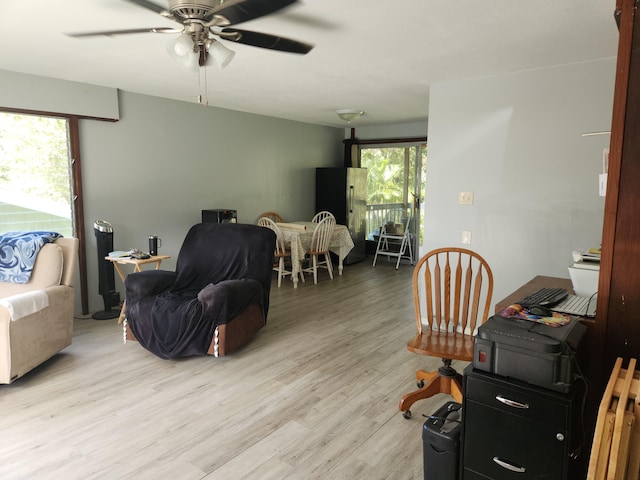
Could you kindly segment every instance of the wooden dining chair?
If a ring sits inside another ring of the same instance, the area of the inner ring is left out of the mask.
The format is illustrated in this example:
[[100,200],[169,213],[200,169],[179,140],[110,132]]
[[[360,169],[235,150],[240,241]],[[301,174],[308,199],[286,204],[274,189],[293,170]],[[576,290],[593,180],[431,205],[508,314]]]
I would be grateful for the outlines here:
[[268,218],[274,222],[279,223],[283,223],[284,221],[283,217],[279,214],[277,212],[269,211],[268,212],[264,212],[260,214],[259,219],[262,218]]
[[404,395],[400,401],[399,408],[405,418],[411,418],[410,408],[416,401],[430,397],[438,393],[450,394],[457,402],[462,403],[462,376],[451,366],[452,360],[471,361],[473,356],[474,335],[478,327],[488,319],[493,288],[493,277],[490,267],[480,255],[468,249],[451,247],[434,250],[424,255],[415,266],[413,274],[413,293],[416,319],[417,333],[407,344],[408,350],[418,354],[442,358],[443,366],[436,371],[417,370],[416,375],[418,390]]
[[[310,246],[306,253],[309,257],[309,267],[303,270],[306,272],[313,273],[314,279],[314,284],[317,284],[317,280],[318,268],[326,268],[331,279],[333,279],[333,270],[331,258],[329,251],[329,247],[336,223],[335,219],[332,215],[324,218],[318,223],[314,230]],[[324,260],[320,260],[319,256],[323,256]]]
[[[274,254],[275,260],[273,268],[278,274],[278,288],[281,287],[282,278],[288,275],[293,275],[294,270],[293,265],[293,261],[300,261],[297,259],[293,259],[291,255],[291,250],[285,247],[284,237],[280,229],[274,221],[267,217],[261,217],[258,221],[258,225],[264,227],[269,228],[276,233],[276,244]],[[290,258],[291,270],[286,270],[286,259]],[[304,276],[299,268],[302,283],[305,281]]]
[[318,223],[324,219],[328,217],[332,217],[335,223],[335,218],[333,214],[331,212],[327,211],[320,211],[314,215],[311,221],[314,223]]

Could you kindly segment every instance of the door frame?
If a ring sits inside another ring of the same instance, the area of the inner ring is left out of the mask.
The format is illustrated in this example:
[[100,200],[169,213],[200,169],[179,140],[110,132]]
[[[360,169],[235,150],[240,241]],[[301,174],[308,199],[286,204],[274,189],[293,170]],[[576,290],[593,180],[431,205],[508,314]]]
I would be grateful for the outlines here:
[[[363,147],[368,148],[390,148],[415,147],[418,149],[416,157],[415,173],[415,183],[412,187],[414,192],[422,192],[421,180],[426,184],[426,179],[422,179],[418,172],[422,172],[422,146],[427,144],[427,137],[396,138],[360,140],[356,138],[352,128],[352,137],[348,143],[357,147],[357,157],[354,166],[361,167],[361,151]],[[423,223],[418,216],[422,215],[420,205],[425,200],[414,193],[413,201],[409,199],[409,190],[403,191],[403,203],[409,207],[412,207],[413,227],[412,236],[412,247],[414,254],[414,262],[419,256],[419,241],[421,232],[420,229]],[[406,177],[409,173],[405,167],[405,185],[407,184]],[[375,250],[375,246],[371,245],[367,250]]]

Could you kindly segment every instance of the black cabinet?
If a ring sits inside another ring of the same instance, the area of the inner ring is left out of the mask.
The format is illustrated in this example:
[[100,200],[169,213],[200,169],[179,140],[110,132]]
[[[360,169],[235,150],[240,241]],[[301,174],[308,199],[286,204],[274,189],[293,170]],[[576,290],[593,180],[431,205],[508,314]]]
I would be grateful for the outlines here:
[[365,260],[366,255],[367,179],[367,169],[357,168],[316,168],[316,195],[315,208],[316,213],[325,210],[330,212],[336,217],[336,223],[346,225],[354,243],[354,247],[344,259],[344,264],[351,264]]
[[228,209],[208,209],[206,210],[202,210],[202,223],[237,223],[237,211]]
[[570,470],[574,468],[574,450],[582,439],[579,412],[580,395],[578,387],[566,394],[514,381],[474,369],[470,365],[465,371],[464,380],[462,474],[463,479],[492,479],[499,480],[544,478],[548,480],[569,478]]

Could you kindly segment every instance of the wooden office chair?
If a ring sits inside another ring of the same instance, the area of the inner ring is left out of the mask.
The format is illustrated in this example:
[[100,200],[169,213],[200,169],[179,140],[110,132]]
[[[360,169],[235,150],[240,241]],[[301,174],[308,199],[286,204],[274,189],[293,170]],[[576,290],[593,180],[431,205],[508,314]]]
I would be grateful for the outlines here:
[[415,372],[419,390],[404,395],[400,401],[399,408],[405,418],[411,418],[410,408],[416,401],[430,397],[438,393],[446,393],[452,395],[457,402],[462,403],[462,377],[451,365],[452,360],[472,361],[473,357],[473,336],[478,326],[488,318],[493,287],[493,275],[487,262],[479,255],[467,249],[451,247],[433,250],[422,257],[415,266],[413,276],[413,290],[416,319],[417,335],[407,342],[407,348],[414,353],[442,358],[443,364],[437,371],[429,372],[422,370]]
[[[310,257],[309,262],[309,267],[303,271],[313,273],[314,279],[314,284],[317,284],[317,276],[318,268],[326,268],[331,279],[333,279],[333,270],[331,258],[329,251],[329,247],[336,223],[335,219],[332,215],[326,217],[318,223],[314,230],[310,246],[306,253]],[[322,255],[324,258],[323,262],[318,258]]]
[[318,223],[324,219],[328,217],[332,217],[335,223],[335,218],[333,214],[331,212],[327,211],[321,211],[317,213],[316,213],[312,219],[311,221],[314,223]]
[[260,215],[258,219],[264,218],[268,218],[274,222],[279,223],[283,223],[284,221],[283,217],[279,214],[277,212],[269,211],[270,212],[265,212]]
[[[278,288],[281,288],[281,282],[283,277],[293,274],[293,262],[299,260],[291,258],[291,253],[290,249],[285,248],[285,244],[283,235],[280,229],[273,220],[267,217],[261,217],[258,222],[258,225],[264,227],[269,228],[276,233],[276,244],[274,254],[276,260],[272,269],[278,273]],[[286,270],[286,259],[289,258],[291,263],[291,270]],[[303,283],[305,280],[301,271],[300,276]]]

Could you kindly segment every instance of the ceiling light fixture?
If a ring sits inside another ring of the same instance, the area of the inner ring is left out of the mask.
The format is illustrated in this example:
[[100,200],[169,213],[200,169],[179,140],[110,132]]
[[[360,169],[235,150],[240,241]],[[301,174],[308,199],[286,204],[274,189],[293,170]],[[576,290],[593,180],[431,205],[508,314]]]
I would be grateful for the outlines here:
[[212,38],[207,38],[200,42],[188,33],[183,33],[167,43],[167,50],[169,54],[180,67],[188,71],[196,71],[199,66],[206,67],[214,64],[221,69],[226,67],[235,56],[235,52],[224,45],[223,43]]
[[235,51],[228,48],[221,42],[211,38],[206,38],[200,43],[196,41],[196,37],[185,32],[168,42],[167,47],[168,54],[177,64],[182,69],[191,73],[196,73],[198,78],[198,103],[208,106],[207,75],[207,66],[215,65],[220,69],[225,68],[235,56]]
[[187,71],[196,71],[198,66],[198,52],[195,51],[192,39],[188,34],[184,33],[168,42],[167,47],[167,51],[170,57],[183,69]]
[[222,43],[217,42],[218,38],[226,41],[273,50],[301,54],[306,54],[312,49],[313,45],[280,36],[226,27],[275,13],[295,2],[296,0],[212,0],[168,0],[168,9],[151,0],[129,0],[130,2],[180,24],[181,28],[159,27],[100,31],[66,34],[76,38],[146,33],[181,34],[166,47],[172,57],[183,69],[198,71],[198,66],[205,67],[215,63],[220,68],[227,66],[235,54]]
[[349,123],[360,118],[365,112],[359,109],[342,109],[336,110],[336,114],[337,114],[339,118]]
[[218,66],[221,69],[226,67],[231,61],[235,55],[235,51],[228,48],[221,42],[211,39],[211,43],[207,45],[207,49],[209,53],[210,57],[209,58],[213,60],[214,64]]

